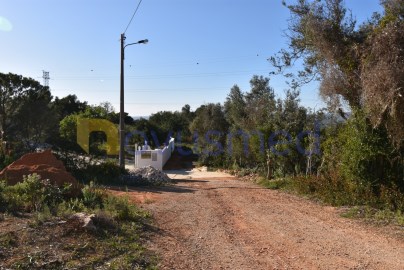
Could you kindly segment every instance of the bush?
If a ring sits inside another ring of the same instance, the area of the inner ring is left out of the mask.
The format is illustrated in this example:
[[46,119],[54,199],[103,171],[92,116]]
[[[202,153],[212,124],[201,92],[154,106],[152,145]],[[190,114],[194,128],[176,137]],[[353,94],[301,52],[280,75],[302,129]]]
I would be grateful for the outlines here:
[[2,212],[6,210],[6,202],[4,196],[4,194],[3,193],[6,188],[6,182],[4,181],[0,181],[0,212]]
[[88,207],[93,209],[98,208],[102,209],[104,206],[104,201],[107,196],[107,192],[106,192],[105,188],[102,187],[97,185],[93,182],[90,182],[90,184],[85,186],[82,190],[83,202],[84,206]]
[[384,128],[373,128],[362,111],[356,111],[349,120],[333,133],[329,135],[322,145],[323,155],[323,163],[319,171],[322,174],[318,177],[298,178],[297,189],[303,193],[317,193],[314,195],[327,202],[337,205],[369,205],[373,207],[395,210],[404,210],[403,199],[404,194],[403,169],[402,158],[398,150],[393,147]]
[[131,203],[127,197],[122,197],[108,196],[105,201],[105,210],[111,213],[115,219],[122,221],[138,221],[147,218],[148,216],[147,212],[141,211],[135,204]]
[[98,184],[114,183],[118,183],[122,174],[127,174],[127,170],[123,169],[113,161],[107,161],[100,164],[90,165],[87,167],[86,172],[88,179]]
[[43,180],[42,179],[43,191],[43,202],[49,209],[52,214],[55,215],[57,214],[57,210],[60,203],[61,203],[71,195],[69,195],[71,188],[71,183],[70,185],[66,185],[62,188],[56,185],[57,184],[53,184],[47,179]]
[[61,188],[53,184],[48,180],[42,180],[38,174],[31,174],[23,177],[23,181],[12,186],[7,186],[4,181],[0,183],[0,199],[3,210],[11,212],[26,211],[30,212],[35,211],[37,212],[42,210],[46,206],[56,216],[57,205],[61,203],[69,190],[69,186]]
[[5,203],[7,210],[11,212],[24,211],[28,211],[28,212],[41,210],[43,199],[42,186],[40,178],[37,174],[31,174],[33,175],[24,176],[24,181],[13,186],[6,186],[3,192]]
[[269,180],[263,177],[260,177],[257,182],[261,185],[267,188],[275,190],[280,189],[288,189],[293,182],[293,179],[291,178],[282,178],[271,180]]
[[341,165],[340,170],[342,175],[348,180],[354,182],[359,185],[369,183],[373,186],[376,187],[384,182],[389,182],[390,172],[388,158],[392,150],[392,148],[385,132],[380,129],[374,129],[370,126],[362,112],[355,112],[353,116],[344,127],[338,135],[338,139],[342,144],[340,156],[341,160]]
[[2,170],[10,164],[15,160],[12,156],[5,154],[1,149],[0,151],[0,170]]
[[74,153],[62,152],[58,152],[58,158],[63,161],[65,165],[67,170],[77,179],[85,183],[90,183],[90,181],[100,184],[119,183],[121,176],[128,173],[127,170],[123,169],[118,165],[117,165],[115,160],[106,160],[96,159],[91,156],[81,156]]
[[24,192],[22,192],[21,186],[17,185],[13,186],[6,186],[3,192],[2,198],[3,196],[4,203],[3,207],[5,211],[11,212],[13,213],[26,210],[25,208],[25,204],[26,200],[24,196]]
[[58,206],[58,215],[63,216],[69,216],[75,213],[85,211],[86,207],[83,202],[83,199],[81,198],[72,198],[61,202]]

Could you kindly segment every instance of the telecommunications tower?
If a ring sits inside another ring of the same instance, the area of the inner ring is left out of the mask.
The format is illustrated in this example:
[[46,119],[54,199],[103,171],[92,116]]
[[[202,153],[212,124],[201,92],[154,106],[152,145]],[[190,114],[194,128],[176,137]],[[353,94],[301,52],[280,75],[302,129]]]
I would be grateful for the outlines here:
[[49,87],[49,82],[50,78],[49,73],[48,71],[44,71],[43,69],[43,78],[42,76],[43,80],[43,84],[45,87]]

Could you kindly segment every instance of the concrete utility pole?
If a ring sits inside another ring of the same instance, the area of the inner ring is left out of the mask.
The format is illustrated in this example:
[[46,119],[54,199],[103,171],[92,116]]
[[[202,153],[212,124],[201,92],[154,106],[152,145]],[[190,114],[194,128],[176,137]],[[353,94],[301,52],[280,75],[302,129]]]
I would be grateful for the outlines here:
[[121,34],[121,58],[120,79],[120,112],[119,133],[120,142],[119,157],[119,166],[123,168],[125,167],[124,141],[125,137],[124,130],[125,125],[124,122],[124,51],[125,45],[124,47],[125,37],[125,33]]
[[121,34],[121,61],[120,82],[120,112],[119,133],[120,142],[119,157],[119,166],[123,168],[125,167],[125,152],[124,154],[125,148],[125,130],[124,132],[125,125],[124,121],[125,117],[124,112],[124,56],[125,58],[124,53],[126,47],[131,45],[138,44],[146,44],[148,43],[148,39],[141,40],[135,43],[132,43],[125,45],[125,38],[126,40],[125,33]]

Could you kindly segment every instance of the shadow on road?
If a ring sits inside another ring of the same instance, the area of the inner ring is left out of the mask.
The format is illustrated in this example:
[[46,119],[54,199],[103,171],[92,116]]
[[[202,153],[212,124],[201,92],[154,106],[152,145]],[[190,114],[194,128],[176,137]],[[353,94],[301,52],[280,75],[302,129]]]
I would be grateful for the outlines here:
[[140,187],[120,186],[108,186],[107,188],[114,191],[129,192],[127,193],[133,192],[150,193],[154,193],[161,194],[165,192],[176,193],[193,193],[197,190],[193,189],[179,186],[172,185],[168,185],[170,186],[152,187]]

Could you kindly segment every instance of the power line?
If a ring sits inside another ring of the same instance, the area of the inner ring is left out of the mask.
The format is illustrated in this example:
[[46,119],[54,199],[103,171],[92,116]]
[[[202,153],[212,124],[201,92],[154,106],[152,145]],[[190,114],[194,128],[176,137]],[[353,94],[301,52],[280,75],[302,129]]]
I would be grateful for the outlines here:
[[[191,88],[186,88],[182,87],[184,88],[152,88],[144,89],[146,88],[134,89],[125,89],[126,92],[145,93],[158,92],[162,93],[181,92],[188,92],[215,91],[230,90],[230,87],[213,87],[195,88],[189,87]],[[94,88],[90,88],[90,89],[86,88],[85,91],[88,92],[112,92],[117,91],[114,89],[106,89],[102,90]],[[66,91],[66,89],[52,89],[52,91],[57,91],[59,92]]]
[[[127,76],[126,75],[127,79],[154,79],[177,78],[186,78],[199,77],[232,76],[237,76],[251,73],[255,73],[268,72],[268,69],[258,69],[256,70],[252,70],[230,71],[208,72],[190,73],[185,73],[163,74],[135,75],[131,75]],[[115,76],[107,75],[104,76],[100,75],[95,76],[53,76],[53,80],[59,80],[57,81],[66,80],[90,80],[88,81],[95,80],[118,80],[119,78]]]
[[130,20],[124,32],[123,33],[125,34],[129,27],[132,21],[138,10],[140,5],[142,2],[142,0],[140,0]]

